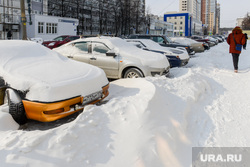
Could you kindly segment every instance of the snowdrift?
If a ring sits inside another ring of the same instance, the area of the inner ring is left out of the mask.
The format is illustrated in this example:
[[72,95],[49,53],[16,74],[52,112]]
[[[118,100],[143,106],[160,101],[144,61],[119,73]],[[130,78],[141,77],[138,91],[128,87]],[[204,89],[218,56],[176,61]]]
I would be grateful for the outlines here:
[[52,129],[27,131],[23,130],[17,130],[17,126],[12,122],[7,123],[2,121],[7,114],[4,107],[1,107],[0,118],[0,158],[1,166],[8,167],[18,166],[55,167],[63,166],[106,167],[166,167],[170,166],[179,167],[186,167],[191,165],[192,156],[191,151],[193,146],[249,146],[250,136],[248,132],[250,114],[249,110],[250,88],[250,64],[249,49],[243,52],[240,58],[239,70],[238,74],[233,73],[232,57],[228,52],[228,45],[223,43],[203,53],[194,56],[186,67],[170,69],[170,78],[160,77],[150,77],[139,79],[122,79],[111,82],[109,95],[106,103],[99,106],[90,105],[73,121]]

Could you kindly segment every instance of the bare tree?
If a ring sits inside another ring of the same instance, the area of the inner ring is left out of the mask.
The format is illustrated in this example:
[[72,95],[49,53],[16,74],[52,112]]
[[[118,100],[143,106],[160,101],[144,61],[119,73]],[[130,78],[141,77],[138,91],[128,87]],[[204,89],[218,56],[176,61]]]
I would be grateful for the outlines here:
[[245,30],[250,30],[250,15],[247,14],[245,18],[243,20],[242,25],[242,29]]

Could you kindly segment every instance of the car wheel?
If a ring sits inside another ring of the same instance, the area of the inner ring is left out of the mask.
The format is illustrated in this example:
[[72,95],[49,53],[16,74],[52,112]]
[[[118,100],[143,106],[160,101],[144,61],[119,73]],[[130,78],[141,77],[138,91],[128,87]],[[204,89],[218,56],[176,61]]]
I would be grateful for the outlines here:
[[127,70],[124,75],[124,78],[139,78],[143,77],[143,76],[142,72],[138,69],[134,68],[131,68]]
[[10,114],[17,123],[21,125],[25,124],[27,121],[27,119],[25,111],[23,104],[21,100],[17,100],[15,99],[20,99],[16,92],[14,90],[8,89],[6,91],[6,96],[8,96],[4,99],[8,101],[9,111]]

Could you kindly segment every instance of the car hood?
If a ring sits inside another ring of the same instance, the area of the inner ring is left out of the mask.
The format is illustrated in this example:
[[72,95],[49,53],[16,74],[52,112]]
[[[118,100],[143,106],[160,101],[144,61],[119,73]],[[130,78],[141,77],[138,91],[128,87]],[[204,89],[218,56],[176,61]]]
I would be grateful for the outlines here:
[[124,59],[128,58],[132,59],[136,59],[141,62],[142,65],[147,66],[154,68],[166,68],[170,66],[169,62],[166,57],[162,54],[160,53],[156,53],[143,50],[136,47],[135,49],[131,50],[126,50],[120,49],[120,54]]
[[186,50],[182,50],[174,48],[166,47],[162,47],[159,49],[155,50],[154,48],[150,48],[150,50],[154,51],[158,51],[164,53],[168,56],[179,56],[180,59],[188,59],[189,57],[189,56]]
[[8,41],[0,42],[1,55],[0,56],[0,74],[9,85],[17,90],[28,91],[26,98],[30,100],[48,102],[58,101],[78,96],[82,96],[90,94],[103,89],[101,88],[109,83],[103,70],[91,65],[74,61],[60,55],[60,54],[34,42],[24,41]]

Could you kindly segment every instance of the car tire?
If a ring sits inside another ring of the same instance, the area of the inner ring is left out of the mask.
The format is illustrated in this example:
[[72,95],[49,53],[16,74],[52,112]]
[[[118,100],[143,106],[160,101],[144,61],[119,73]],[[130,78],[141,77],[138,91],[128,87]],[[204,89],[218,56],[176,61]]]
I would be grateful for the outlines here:
[[143,76],[142,72],[138,69],[136,68],[130,68],[127,70],[126,71],[124,75],[124,78],[142,78]]
[[27,119],[24,107],[22,101],[16,102],[10,99],[12,98],[9,92],[10,91],[6,91],[7,98],[9,109],[9,113],[18,124],[21,125],[25,124],[27,121]]

